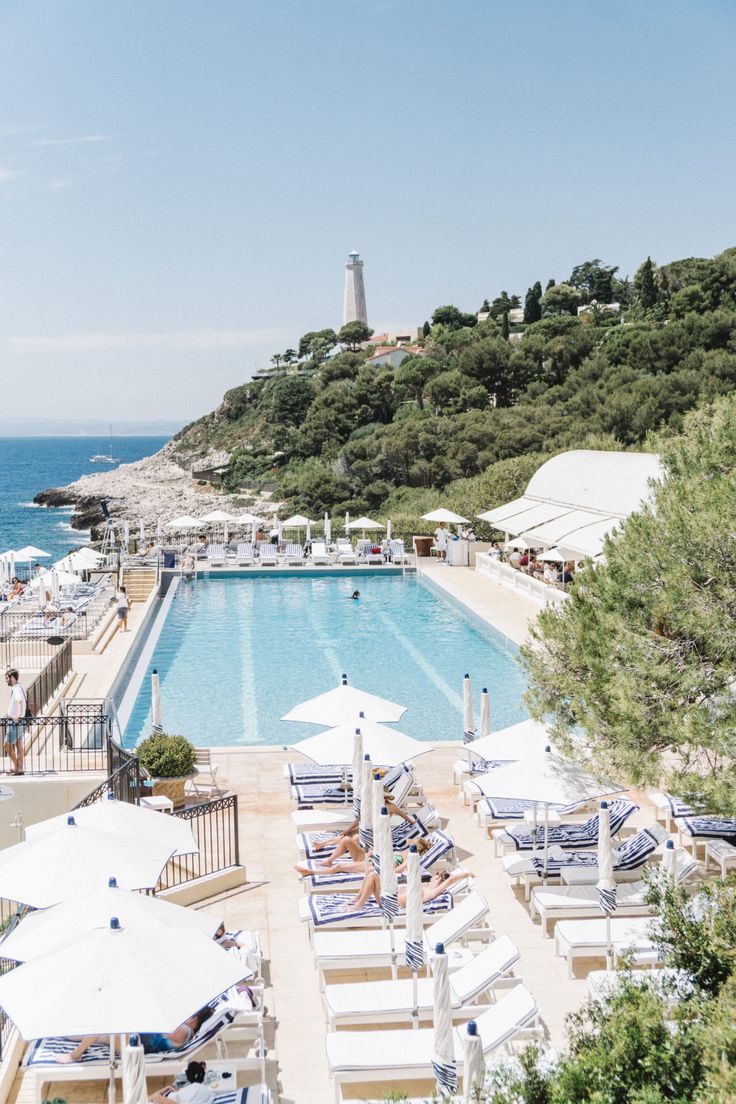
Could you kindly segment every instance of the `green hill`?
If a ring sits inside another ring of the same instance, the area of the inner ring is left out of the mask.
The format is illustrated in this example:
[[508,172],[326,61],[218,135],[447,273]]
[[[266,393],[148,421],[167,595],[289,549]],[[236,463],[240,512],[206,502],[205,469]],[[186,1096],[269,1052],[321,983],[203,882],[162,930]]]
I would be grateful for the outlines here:
[[231,455],[225,483],[229,490],[255,491],[268,484],[294,508],[317,515],[324,510],[385,511],[412,516],[441,499],[467,513],[516,493],[546,456],[570,447],[651,448],[653,435],[679,432],[685,412],[735,388],[736,380],[736,247],[711,259],[689,258],[658,267],[648,258],[631,279],[619,279],[618,270],[596,259],[577,266],[565,282],[532,285],[524,296],[524,322],[514,325],[508,319],[521,298],[504,293],[481,310],[484,320],[451,306],[439,307],[426,325],[419,355],[411,355],[396,368],[365,364],[374,349],[361,346],[361,332],[322,330],[303,335],[297,348],[274,356],[271,367],[226,394],[220,407],[183,430],[174,438],[174,457],[185,464],[216,449]]

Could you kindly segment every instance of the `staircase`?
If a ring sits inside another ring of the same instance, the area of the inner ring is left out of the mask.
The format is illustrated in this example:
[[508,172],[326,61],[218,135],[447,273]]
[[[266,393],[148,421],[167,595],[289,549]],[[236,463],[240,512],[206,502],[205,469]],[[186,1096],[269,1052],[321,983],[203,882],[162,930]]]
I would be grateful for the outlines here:
[[145,602],[158,582],[157,572],[155,566],[147,565],[125,566],[122,573],[122,583],[130,600],[136,603]]

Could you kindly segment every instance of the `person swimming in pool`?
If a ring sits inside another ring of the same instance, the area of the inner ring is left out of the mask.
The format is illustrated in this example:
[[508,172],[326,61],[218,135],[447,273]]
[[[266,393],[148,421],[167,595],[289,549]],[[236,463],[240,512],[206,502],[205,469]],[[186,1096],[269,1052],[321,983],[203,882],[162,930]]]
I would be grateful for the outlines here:
[[355,590],[350,597],[351,597],[352,600],[358,600],[360,597],[360,592],[359,590]]

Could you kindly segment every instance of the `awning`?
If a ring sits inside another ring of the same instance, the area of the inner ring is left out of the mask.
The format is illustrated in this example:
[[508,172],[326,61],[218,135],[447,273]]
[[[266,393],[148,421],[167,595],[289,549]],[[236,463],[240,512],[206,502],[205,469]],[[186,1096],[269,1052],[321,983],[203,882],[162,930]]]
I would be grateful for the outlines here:
[[525,528],[521,534],[533,545],[535,541],[543,545],[553,546],[554,545],[565,544],[564,538],[582,528],[603,521],[612,526],[618,519],[603,517],[599,514],[583,510],[572,510],[550,522],[531,528]]
[[558,519],[562,520],[564,516],[573,512],[569,506],[549,503],[539,503],[534,507],[517,516],[506,520],[501,528],[513,535],[517,535],[534,527]]
[[477,515],[479,519],[495,525],[510,518],[518,515],[539,505],[539,501],[532,498],[522,497],[504,505]]
[[571,558],[584,558],[598,556],[602,551],[605,537],[620,523],[622,519],[607,518],[577,530],[560,541],[560,548]]

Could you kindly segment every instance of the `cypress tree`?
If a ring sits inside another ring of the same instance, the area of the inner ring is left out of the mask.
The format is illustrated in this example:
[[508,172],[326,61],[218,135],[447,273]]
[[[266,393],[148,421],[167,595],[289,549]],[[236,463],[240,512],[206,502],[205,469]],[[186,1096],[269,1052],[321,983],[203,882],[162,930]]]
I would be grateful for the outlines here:
[[548,291],[551,287],[555,286],[555,281],[554,279],[550,279],[547,283],[545,290],[546,291]]
[[655,305],[657,300],[657,292],[654,280],[653,265],[649,256],[642,267],[641,280],[641,286],[640,299],[642,308],[649,309]]
[[422,333],[424,338],[427,338],[430,334],[431,330],[431,326],[429,321],[425,321],[423,325]]
[[541,285],[538,281],[534,286],[528,289],[525,297],[524,312],[524,324],[531,324],[541,319],[541,307],[540,302],[542,294]]
[[505,339],[509,339],[509,316],[508,312],[504,312],[502,316],[501,329],[501,336]]

